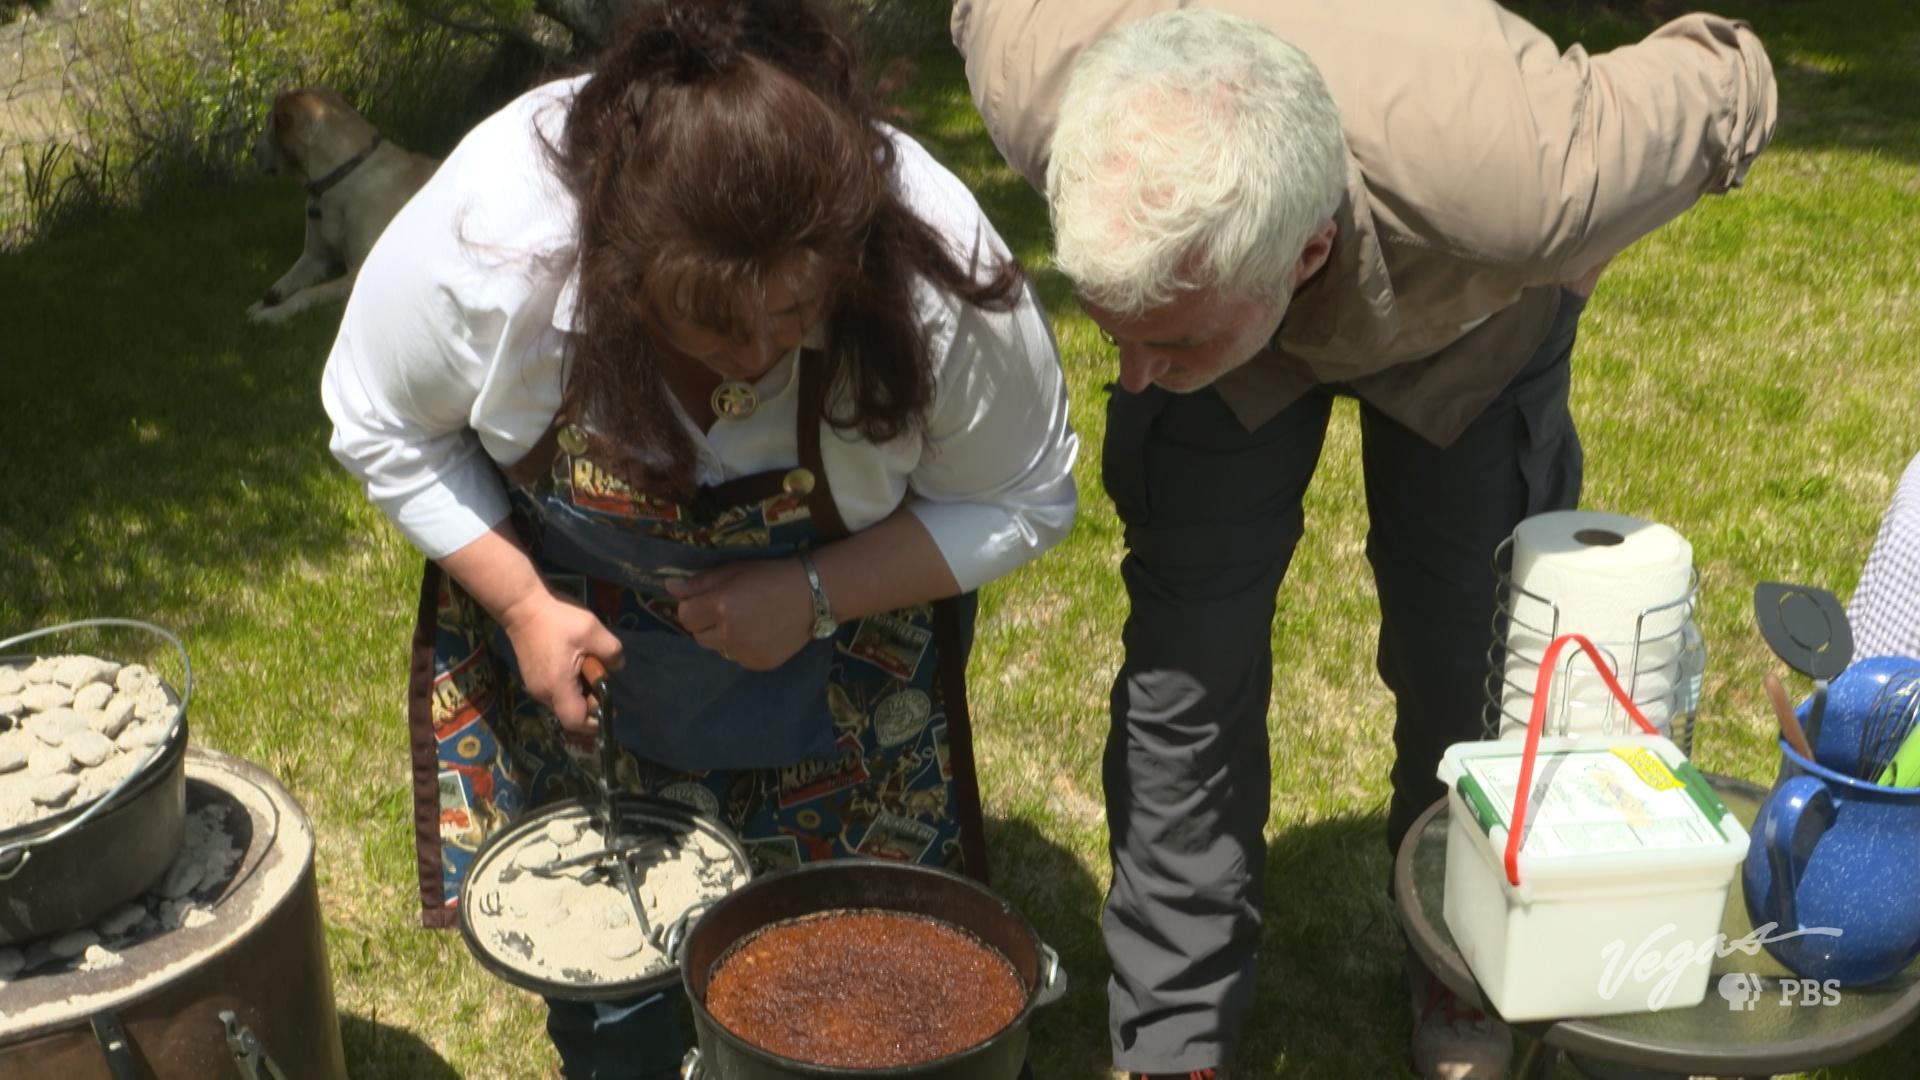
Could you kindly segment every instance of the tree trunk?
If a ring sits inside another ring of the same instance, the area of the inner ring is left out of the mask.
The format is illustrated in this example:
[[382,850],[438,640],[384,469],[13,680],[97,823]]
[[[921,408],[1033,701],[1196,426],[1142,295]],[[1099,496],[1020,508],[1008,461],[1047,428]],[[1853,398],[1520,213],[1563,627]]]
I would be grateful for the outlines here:
[[536,0],[536,11],[566,28],[573,38],[575,56],[591,55],[606,45],[618,20],[636,4],[639,0]]

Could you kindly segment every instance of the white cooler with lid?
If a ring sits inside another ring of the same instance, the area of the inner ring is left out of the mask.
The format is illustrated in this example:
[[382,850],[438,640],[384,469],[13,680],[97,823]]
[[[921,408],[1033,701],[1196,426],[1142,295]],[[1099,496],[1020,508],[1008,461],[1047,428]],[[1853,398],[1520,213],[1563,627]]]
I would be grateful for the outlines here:
[[1672,741],[1654,734],[1540,739],[1532,780],[1534,795],[1523,818],[1524,842],[1510,871],[1505,858],[1525,748],[1516,741],[1458,743],[1447,750],[1437,773],[1450,790],[1443,917],[1491,1005],[1508,1021],[1606,1015],[1692,1006],[1705,999],[1710,963],[1724,946],[1720,928],[1732,881],[1748,849],[1748,833]]

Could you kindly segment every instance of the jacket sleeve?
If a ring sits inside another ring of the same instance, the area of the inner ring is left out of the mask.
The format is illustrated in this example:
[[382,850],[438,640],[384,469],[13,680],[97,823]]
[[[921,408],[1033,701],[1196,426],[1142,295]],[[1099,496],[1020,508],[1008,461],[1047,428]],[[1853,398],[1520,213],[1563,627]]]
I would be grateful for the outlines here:
[[1705,194],[1720,194],[1741,184],[1752,161],[1770,144],[1779,111],[1772,67],[1761,43],[1746,23],[1698,13],[1671,22],[1641,42],[1592,57],[1574,46],[1551,68],[1527,79],[1536,131],[1544,225],[1527,262],[1538,283],[1569,281],[1627,248],[1632,242],[1678,216]]

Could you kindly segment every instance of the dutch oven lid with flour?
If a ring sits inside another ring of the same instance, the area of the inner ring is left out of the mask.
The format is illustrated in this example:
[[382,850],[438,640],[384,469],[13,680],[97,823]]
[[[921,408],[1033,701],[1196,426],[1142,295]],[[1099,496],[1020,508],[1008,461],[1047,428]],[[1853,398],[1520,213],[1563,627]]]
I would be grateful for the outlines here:
[[461,932],[481,965],[512,984],[548,996],[574,1000],[605,1000],[632,996],[672,985],[679,975],[673,954],[680,934],[704,909],[747,881],[751,873],[746,851],[735,835],[718,821],[680,803],[622,794],[614,799],[618,829],[608,830],[602,805],[575,800],[545,808],[488,840],[470,867],[459,906]]

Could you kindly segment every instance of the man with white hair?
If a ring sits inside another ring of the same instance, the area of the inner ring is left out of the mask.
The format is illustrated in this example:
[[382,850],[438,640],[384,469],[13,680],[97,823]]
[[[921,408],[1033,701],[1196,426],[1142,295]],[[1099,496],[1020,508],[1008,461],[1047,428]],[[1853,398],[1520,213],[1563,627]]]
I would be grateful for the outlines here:
[[[1367,546],[1382,614],[1377,664],[1398,708],[1387,842],[1396,846],[1418,813],[1443,793],[1434,771],[1446,745],[1479,736],[1494,612],[1494,548],[1524,516],[1577,505],[1583,457],[1566,401],[1576,320],[1603,264],[1705,195],[1735,187],[1772,136],[1777,111],[1772,68],[1745,24],[1700,14],[1673,21],[1642,42],[1598,56],[1567,50],[1491,0],[1111,0],[958,0],[951,21],[975,100],[1002,155],[1050,200],[1058,264],[1118,353],[1118,386],[1109,400],[1103,478],[1128,531],[1122,574],[1131,601],[1104,769],[1114,879],[1104,913],[1114,1065],[1137,1075],[1222,1076],[1251,1008],[1271,784],[1267,724],[1275,595],[1303,527],[1301,508],[1336,395],[1359,398],[1370,531]],[[1409,961],[1415,1066],[1425,1075],[1500,1075],[1508,1062],[1509,1036]]]

